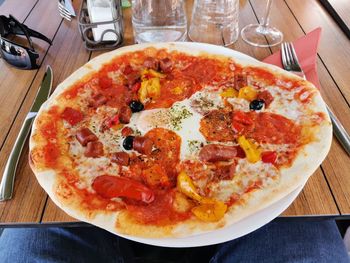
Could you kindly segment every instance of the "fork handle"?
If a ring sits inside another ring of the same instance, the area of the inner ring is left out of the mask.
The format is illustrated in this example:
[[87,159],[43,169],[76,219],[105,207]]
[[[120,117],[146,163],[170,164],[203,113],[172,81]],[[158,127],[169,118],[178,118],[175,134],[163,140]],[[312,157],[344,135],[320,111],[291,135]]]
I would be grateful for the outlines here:
[[17,166],[23,147],[25,143],[35,116],[31,116],[29,114],[23,124],[10,154],[4,170],[4,171],[0,186],[0,201],[5,201],[11,199],[12,197],[14,182],[16,171]]
[[349,156],[350,154],[350,137],[348,133],[347,133],[345,129],[335,115],[327,105],[327,109],[331,119],[333,126],[333,131],[338,140],[346,151]]

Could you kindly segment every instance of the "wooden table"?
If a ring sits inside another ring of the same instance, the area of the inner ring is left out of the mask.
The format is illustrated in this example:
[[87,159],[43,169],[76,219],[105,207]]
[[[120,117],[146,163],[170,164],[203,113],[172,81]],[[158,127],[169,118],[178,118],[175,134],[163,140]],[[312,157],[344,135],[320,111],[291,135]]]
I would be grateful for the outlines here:
[[[30,27],[44,34],[53,40],[53,46],[48,46],[44,41],[34,40],[36,48],[41,54],[42,66],[37,70],[26,71],[13,68],[0,59],[0,177],[22,123],[32,103],[45,71],[47,65],[51,65],[54,72],[54,87],[89,60],[102,52],[90,52],[85,49],[78,31],[78,23],[76,18],[71,22],[63,21],[58,14],[56,1],[38,0],[6,0],[0,7],[0,14],[6,15],[11,14]],[[349,41],[318,1],[290,0],[274,1],[270,18],[271,24],[275,25],[284,33],[286,41],[291,41],[320,26],[324,28],[317,60],[319,77],[322,87],[321,92],[323,97],[350,133],[350,45]],[[341,217],[350,215],[350,159],[334,137],[330,152],[321,166],[308,181],[302,192],[289,208],[282,215],[292,217],[299,216],[324,216]],[[18,165],[14,196],[12,200],[0,203],[0,225],[14,225],[47,223],[58,224],[77,221],[57,208],[37,182],[28,164],[28,144],[26,144]],[[240,27],[250,23],[256,23],[258,18],[262,17],[264,9],[265,1],[252,0],[240,2]],[[253,48],[239,39],[231,48],[242,52],[261,60],[280,48]],[[125,25],[125,38],[124,45],[133,44],[131,21],[131,9],[126,9],[124,13]],[[190,17],[192,1],[187,1],[188,19]],[[75,11],[79,9],[81,0],[74,0]]]

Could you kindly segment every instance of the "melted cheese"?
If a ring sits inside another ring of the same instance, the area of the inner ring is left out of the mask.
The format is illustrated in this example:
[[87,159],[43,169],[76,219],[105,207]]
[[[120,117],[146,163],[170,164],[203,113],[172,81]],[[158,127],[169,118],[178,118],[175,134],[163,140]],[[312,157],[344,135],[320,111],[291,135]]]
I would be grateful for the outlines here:
[[271,113],[279,114],[287,118],[294,120],[298,123],[300,119],[304,114],[304,105],[300,102],[294,99],[295,93],[299,91],[298,89],[288,90],[283,89],[276,86],[271,86],[266,89],[270,92],[274,99],[273,101],[266,110],[268,112],[273,112]]
[[206,143],[205,139],[199,130],[200,126],[200,121],[203,116],[192,109],[190,105],[190,100],[186,100],[175,103],[171,108],[165,109],[166,108],[143,111],[139,114],[137,119],[132,119],[131,123],[136,122],[137,129],[143,134],[154,128],[160,127],[172,130],[178,134],[182,138],[181,143],[180,160],[191,159],[197,152],[193,144],[197,144]]
[[210,183],[209,188],[211,197],[213,197],[225,202],[225,201],[229,201],[230,197],[234,194],[242,195],[249,186],[251,184],[261,179],[263,188],[277,182],[280,175],[278,170],[272,165],[267,163],[264,163],[260,161],[253,164],[248,162],[246,159],[240,159],[237,164],[234,177],[230,180],[222,180],[218,182]]
[[111,175],[119,175],[119,167],[117,164],[110,162],[110,159],[106,157],[94,158],[88,158],[83,155],[81,157],[74,160],[76,164],[76,169],[78,172],[81,180],[77,183],[80,188],[85,188],[90,191],[93,191],[91,186],[94,179],[98,176],[106,174]]
[[246,112],[250,111],[249,104],[250,104],[248,100],[240,98],[229,98],[227,101],[232,105],[234,110],[235,110]]

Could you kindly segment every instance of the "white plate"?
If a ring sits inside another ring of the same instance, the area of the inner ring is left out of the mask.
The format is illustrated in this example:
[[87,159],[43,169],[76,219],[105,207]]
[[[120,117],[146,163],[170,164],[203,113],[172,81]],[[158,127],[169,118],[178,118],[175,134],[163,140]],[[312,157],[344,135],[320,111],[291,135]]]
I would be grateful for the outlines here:
[[[291,192],[290,191],[283,193],[284,197],[265,207],[260,206],[260,210],[231,225],[224,228],[201,234],[180,238],[144,238],[117,234],[128,239],[147,244],[168,247],[195,247],[216,244],[238,238],[251,232],[263,226],[281,214],[294,200],[300,192],[309,176],[313,173],[314,169],[305,168],[303,158],[299,158],[297,165],[294,168],[293,172],[307,171],[305,175],[305,181]],[[157,44],[153,43],[129,46],[118,49],[109,53],[106,53],[94,59],[78,70],[57,87],[54,93],[51,97],[51,101],[62,92],[64,88],[76,82],[76,80],[82,78],[95,70],[99,70],[102,64],[109,60],[113,57],[127,52],[134,51],[154,46],[158,48],[167,48],[171,50],[183,51],[198,54],[203,51],[217,55],[230,56],[239,60],[241,65],[263,65],[275,70],[282,70],[262,63],[246,55],[233,50],[213,45],[194,43],[180,43],[167,43]],[[55,181],[55,173],[42,172],[42,174],[36,173],[39,182],[43,188],[47,191],[51,198],[60,208],[73,217],[100,227],[105,229],[115,234],[115,217],[102,215],[98,217],[88,219],[76,211],[66,206],[62,205],[52,191]],[[315,156],[312,167],[318,167],[326,154],[326,147],[323,153],[309,151],[310,155]],[[332,134],[331,129],[325,137],[329,136],[329,147]],[[46,107],[48,102],[42,106]],[[325,107],[322,111],[326,112]],[[292,73],[283,73],[287,75]],[[30,146],[32,150],[32,144]]]
[[241,237],[254,231],[268,223],[285,211],[296,198],[303,188],[305,184],[303,184],[283,198],[266,208],[257,212],[230,226],[207,233],[183,238],[169,238],[159,239],[143,238],[120,235],[125,238],[141,243],[165,247],[196,247],[216,244],[228,241]]

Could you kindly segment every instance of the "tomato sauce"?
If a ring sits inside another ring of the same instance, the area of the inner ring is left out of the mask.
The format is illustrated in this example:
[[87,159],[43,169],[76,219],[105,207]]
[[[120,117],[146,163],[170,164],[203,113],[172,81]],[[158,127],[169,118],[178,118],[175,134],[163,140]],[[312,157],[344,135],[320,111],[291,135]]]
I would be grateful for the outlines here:
[[302,103],[306,103],[310,102],[313,96],[314,96],[314,92],[309,89],[305,87],[306,88],[301,89],[298,93],[295,94],[294,99],[301,101]]
[[57,135],[57,130],[56,123],[55,121],[52,121],[44,123],[40,129],[42,136],[48,140],[53,139],[55,139]]
[[67,100],[73,99],[77,97],[80,90],[84,88],[84,83],[80,82],[73,84],[69,89],[68,89],[63,92],[62,95],[64,98],[69,99]]
[[139,223],[145,224],[162,225],[173,224],[180,221],[183,221],[191,217],[191,212],[179,212],[175,210],[173,204],[175,196],[175,189],[170,191],[159,191],[156,195],[154,202],[150,203],[151,204],[141,206],[137,205],[127,205],[127,209]]
[[146,105],[146,109],[163,108],[168,108],[172,106],[175,102],[183,100],[189,97],[201,88],[199,85],[196,85],[193,79],[175,76],[172,80],[167,79],[161,80],[161,90],[160,97],[156,99],[150,104]]
[[49,167],[53,168],[56,166],[58,158],[59,158],[60,154],[60,152],[56,144],[54,143],[48,142],[43,148],[43,152],[45,163],[46,166]]
[[126,105],[126,91],[127,91],[125,87],[121,85],[114,85],[109,87],[101,89],[100,92],[103,95],[107,98],[107,105],[113,107],[117,108],[121,108],[122,106]]
[[253,191],[257,189],[260,189],[262,186],[262,181],[260,180],[253,182],[246,188],[245,193],[248,193]]
[[258,113],[254,112],[250,112],[249,115],[254,120],[253,124],[249,130],[245,131],[246,137],[254,139],[260,143],[283,144],[297,144],[300,138],[301,134],[301,127],[285,117],[275,114],[266,112]]
[[[75,186],[75,182],[67,180],[67,182],[62,181],[56,190],[57,195],[64,199],[68,199],[68,203],[72,195],[76,195],[78,197],[74,197],[75,201],[75,206],[76,204],[78,210],[84,211],[88,210],[89,211],[95,211],[99,210],[104,211],[117,211],[125,207],[123,204],[112,201],[101,197],[93,193],[92,193],[85,189],[80,189]],[[60,174],[65,177],[68,175],[63,172]],[[90,216],[94,215],[91,212]]]
[[232,195],[231,196],[227,202],[224,203],[229,207],[232,206],[237,203],[240,199],[240,195],[236,193],[235,193]]
[[252,67],[248,67],[243,70],[246,72],[250,75],[254,76],[255,78],[259,80],[260,79],[266,83],[270,85],[275,84],[276,82],[276,78],[274,74],[266,70],[260,68]]
[[42,153],[45,164],[44,162],[45,167],[53,168],[57,166],[57,161],[60,156],[60,150],[58,146],[58,133],[57,120],[60,118],[58,112],[58,107],[52,107],[49,111],[43,114],[38,122],[38,133],[42,139],[44,139],[46,143],[42,149]]

